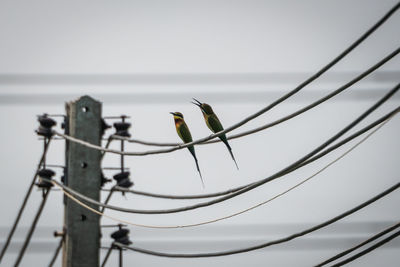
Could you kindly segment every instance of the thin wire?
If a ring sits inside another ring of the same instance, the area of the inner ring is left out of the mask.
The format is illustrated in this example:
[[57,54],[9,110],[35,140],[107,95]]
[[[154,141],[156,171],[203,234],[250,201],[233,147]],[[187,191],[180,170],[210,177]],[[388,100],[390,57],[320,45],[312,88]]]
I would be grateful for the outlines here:
[[400,182],[396,183],[396,184],[370,199],[351,209],[341,214],[322,223],[302,231],[283,238],[271,241],[257,245],[240,249],[229,250],[225,251],[214,252],[204,253],[190,253],[186,254],[180,253],[167,253],[149,250],[136,247],[127,246],[117,242],[114,243],[114,245],[119,247],[138,252],[151,255],[163,257],[184,258],[216,257],[220,256],[224,256],[242,253],[252,251],[271,246],[287,242],[297,238],[311,233],[327,226],[334,223],[339,220],[350,215],[363,208],[369,205],[394,191],[400,187]]
[[[121,170],[121,168],[119,167],[102,167],[102,170]],[[124,170],[128,170],[131,168],[127,167],[124,167]]]
[[115,190],[118,191],[140,195],[158,198],[173,199],[195,199],[208,198],[215,197],[228,194],[234,192],[235,192],[246,187],[248,185],[244,185],[236,188],[230,189],[226,191],[207,194],[189,195],[174,195],[162,194],[147,192],[130,189],[125,188],[117,186],[115,186]]
[[[344,85],[325,96],[314,102],[286,116],[274,121],[258,127],[251,130],[245,131],[241,133],[233,135],[227,137],[228,140],[242,137],[264,130],[272,127],[284,122],[297,116],[317,106],[342,92],[370,74],[377,69],[386,63],[394,57],[400,52],[400,46],[390,54],[358,76]],[[179,149],[187,147],[182,145],[181,147],[182,143],[161,143],[144,141],[136,139],[131,139],[126,137],[116,136],[111,137],[118,140],[124,140],[133,143],[138,143],[143,145],[154,146],[173,146],[180,147],[176,149]],[[219,139],[214,139],[206,142],[198,143],[200,145],[215,143],[222,141]],[[153,150],[150,154],[154,154],[153,152],[158,152],[162,151],[171,152],[167,150]]]
[[[298,183],[286,190],[258,204],[240,211],[227,216],[222,217],[215,219],[193,224],[180,225],[170,226],[150,225],[146,225],[134,223],[111,216],[105,215],[102,211],[100,212],[83,203],[77,199],[60,187],[64,192],[70,198],[78,204],[91,211],[99,215],[104,216],[108,218],[121,223],[128,224],[133,226],[149,228],[164,229],[186,228],[189,227],[199,226],[216,222],[231,218],[249,211],[268,203],[284,195],[305,183],[322,172],[341,159],[357,147],[364,142],[371,136],[384,126],[393,116],[392,116],[377,127],[366,136],[338,157],[312,175]],[[54,185],[58,186],[57,184]]]
[[321,145],[314,149],[305,156],[273,175],[251,185],[241,190],[228,195],[208,202],[200,203],[189,208],[192,209],[207,206],[222,202],[229,199],[249,191],[257,187],[269,182],[273,181],[281,176],[291,172],[299,168],[299,165],[303,164],[305,161],[322,150],[355,126],[385,102],[397,92],[400,88],[400,82],[396,86],[387,93],[378,101],[363,113],[360,116]]
[[335,267],[342,266],[364,255],[372,251],[388,242],[397,237],[400,235],[400,230],[393,234],[364,250],[347,259],[337,263],[331,266],[331,267]]
[[[242,125],[266,112],[296,93],[309,84],[315,80],[324,73],[337,63],[348,54],[361,43],[376,30],[388,19],[395,13],[400,6],[400,2],[395,5],[379,20],[369,29],[347,48],[340,54],[316,73],[310,77],[305,81],[299,85],[294,89],[271,104],[258,112],[236,124],[221,131],[204,138],[198,140],[187,144],[192,145],[205,142],[221,135],[229,132],[237,128]],[[151,143],[145,141],[135,140],[135,142],[145,145],[151,145]],[[158,146],[161,143],[152,143]],[[172,144],[167,144],[164,146],[169,146]],[[181,146],[180,144],[177,146]]]
[[[47,167],[56,168],[65,169],[66,167],[64,165],[54,164],[46,164]],[[122,168],[118,167],[103,167],[100,169],[105,170],[119,170]],[[129,170],[129,167],[125,167],[124,169]]]
[[23,245],[16,260],[14,267],[20,266],[19,265],[21,261],[30,242],[30,240],[36,227],[36,226],[41,214],[47,199],[50,192],[50,189],[46,189],[46,190],[43,196],[42,201],[37,212],[35,217],[32,223],[28,233],[26,237]]
[[[293,171],[305,165],[305,161],[309,160],[313,156],[320,152],[326,147],[339,138],[364,119],[397,92],[400,88],[400,82],[383,97],[353,121],[329,139],[298,160],[283,169],[272,175],[257,182],[251,184],[241,190],[222,197],[205,202],[203,202],[184,207],[170,209],[156,210],[147,210],[127,209],[108,205],[105,207],[121,211],[133,213],[148,214],[158,214],[173,213],[191,210],[219,203],[242,194],[262,185],[272,181]],[[87,201],[92,203],[96,201],[73,191],[66,187],[62,187],[74,194]],[[391,116],[399,111],[399,107],[387,115]],[[105,206],[97,201],[97,205],[98,202],[101,206]]]
[[[155,193],[141,191],[125,189],[126,188],[121,188],[117,186],[116,187],[115,189],[121,191],[146,196],[159,198],[176,199],[193,199],[206,198],[219,196],[229,194],[240,190],[244,188],[249,185],[244,185],[246,186],[242,186],[235,188],[231,189],[227,191],[220,192],[208,194],[194,195],[186,195],[182,196],[172,195],[159,194]],[[297,115],[293,115],[296,113],[293,113],[293,114],[271,123],[263,126],[264,127],[270,127],[279,123],[285,120],[291,116],[297,116],[299,113]],[[313,106],[316,102],[312,104]],[[126,140],[129,141],[129,139]],[[308,106],[309,107],[312,105]],[[260,129],[262,128],[257,128]]]
[[[110,200],[113,193],[114,193],[113,186],[109,192],[109,193],[104,203],[104,205],[107,205]],[[103,205],[100,211],[102,213],[103,213],[106,207],[104,206]],[[60,189],[63,191],[64,191],[62,188]]]
[[121,248],[119,248],[119,267],[123,267],[123,249]]
[[[113,137],[111,135],[107,140],[107,142],[104,149],[107,150],[111,143]],[[105,151],[103,150],[102,149],[101,158],[100,158],[102,161],[105,155]]]
[[49,267],[53,267],[54,264],[62,247],[64,239],[63,241],[63,238],[61,238],[59,243],[51,260],[49,264]]
[[[400,106],[398,108],[384,116],[372,123],[362,129],[351,135],[334,145],[328,148],[327,149],[301,164],[302,167],[322,157],[338,148],[364,133],[386,120],[393,116],[400,111]],[[101,206],[103,204],[87,197],[59,183],[58,182],[57,186],[61,187],[67,191],[90,203]],[[132,212],[132,210],[114,206],[107,205],[108,208],[124,212]],[[50,180],[47,181],[51,182]]]
[[[334,91],[314,102],[293,113],[272,122],[261,126],[251,130],[247,131],[228,137],[228,139],[232,139],[241,137],[245,136],[270,128],[295,117],[313,108],[326,101],[347,89],[359,81],[367,76],[387,62],[400,53],[400,47],[399,47],[387,56],[358,76],[349,82]],[[162,149],[139,152],[128,152],[124,153],[123,149],[119,150],[106,150],[102,149],[98,146],[90,146],[91,148],[100,149],[106,152],[114,153],[122,155],[139,156],[172,152],[186,147],[189,145],[180,143],[171,148],[167,149]],[[124,137],[114,135],[110,136],[110,140],[115,139],[122,141],[120,142],[126,141],[130,142],[137,143],[137,139],[131,139]],[[208,144],[218,142],[221,140],[212,140],[201,144]],[[91,145],[90,143],[86,142],[81,144],[87,146]],[[150,144],[149,141],[145,143]],[[161,143],[155,143],[159,145]]]
[[[124,155],[131,155],[129,156],[138,155],[144,155],[164,153],[170,152],[207,141],[220,136],[229,132],[237,128],[258,117],[298,92],[302,89],[307,85],[316,79],[328,70],[343,58],[367,38],[371,34],[385,22],[400,6],[400,2],[399,2],[391,9],[374,25],[351,45],[329,63],[305,81],[291,91],[287,93],[266,107],[235,124],[219,132],[212,134],[208,136],[189,143],[181,144],[175,147],[167,149],[141,152],[127,152],[123,153],[117,150],[105,150],[101,149],[108,152],[113,153]],[[55,134],[62,137],[81,144],[94,149],[99,149],[100,147],[94,145],[89,143],[84,142],[78,139],[73,138],[67,135],[59,133],[54,131]]]
[[130,119],[132,117],[125,115],[122,115],[118,116],[106,116],[102,118],[105,119],[110,119],[114,120],[113,119],[117,120],[122,118],[122,117],[126,119]]
[[0,264],[2,259],[5,254],[13,236],[21,217],[26,205],[31,193],[40,169],[45,159],[46,154],[47,152],[52,138],[49,138],[44,149],[41,157],[38,164],[30,185],[26,193],[23,201],[13,225],[9,233],[6,241],[5,244],[2,249],[0,256]]
[[106,254],[102,264],[101,267],[105,267],[106,264],[109,257],[111,253],[113,248],[114,248],[113,243],[109,249],[108,248],[107,254]]
[[342,252],[318,264],[313,267],[320,267],[325,265],[340,258],[367,244],[375,240],[400,227],[400,222],[398,222],[398,223],[388,228],[369,238],[361,243],[357,244],[357,245]]
[[[295,117],[315,107],[340,93],[347,89],[371,73],[397,55],[400,51],[400,47],[399,47],[391,53],[380,61],[352,80],[334,91],[316,101],[301,109],[293,113],[272,122],[251,130],[235,135],[229,139],[237,138],[252,134],[279,124]],[[165,149],[149,150],[148,151],[134,152],[124,151],[121,145],[121,150],[110,149],[101,147],[79,139],[63,134],[59,133],[55,131],[54,133],[62,137],[90,148],[98,150],[103,151],[103,155],[107,152],[121,155],[121,157],[125,156],[141,156],[159,154],[172,152],[177,150],[182,149],[195,144],[206,144],[218,142],[219,141],[212,141],[201,143],[194,141],[190,143],[181,143],[173,147]],[[109,137],[107,147],[113,139],[117,139],[122,142],[127,141],[129,142],[131,139],[114,135]]]
[[112,225],[101,225],[102,228],[111,228],[122,227],[126,227],[126,225],[122,224],[116,224]]
[[[321,152],[315,156],[305,161],[299,165],[299,168],[306,165],[311,163],[316,160],[322,157],[343,145],[372,128],[386,120],[400,111],[400,106],[384,116],[363,128],[355,133],[351,135],[334,145]],[[70,193],[89,203],[96,204],[94,205],[102,206],[103,204],[99,202],[85,196],[71,189],[70,188],[55,181],[52,182],[56,183],[60,187],[61,187]],[[135,210],[108,205],[105,207],[115,210],[123,212],[135,213],[139,210]],[[186,207],[182,207],[180,211],[184,211]],[[143,212],[142,209],[138,211]],[[255,184],[256,182],[249,185]],[[50,180],[46,180],[50,182]],[[153,211],[148,211],[151,212]]]

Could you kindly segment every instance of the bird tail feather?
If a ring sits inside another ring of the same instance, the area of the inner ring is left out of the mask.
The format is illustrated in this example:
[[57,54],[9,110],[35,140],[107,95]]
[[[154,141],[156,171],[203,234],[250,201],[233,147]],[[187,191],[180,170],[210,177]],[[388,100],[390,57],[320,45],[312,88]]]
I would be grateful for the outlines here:
[[204,182],[202,176],[199,166],[197,158],[193,147],[189,147],[189,150],[194,158],[196,165],[197,169],[199,173],[200,178],[202,183],[203,189],[205,188]]
[[232,149],[229,144],[226,138],[222,139],[221,137],[221,139],[227,147],[232,158],[235,164],[237,169],[239,170],[239,168],[235,158],[233,154]]

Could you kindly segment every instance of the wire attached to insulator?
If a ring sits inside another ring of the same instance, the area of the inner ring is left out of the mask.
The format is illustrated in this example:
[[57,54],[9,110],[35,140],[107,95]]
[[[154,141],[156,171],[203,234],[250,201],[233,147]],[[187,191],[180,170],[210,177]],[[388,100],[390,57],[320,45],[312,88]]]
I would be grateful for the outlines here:
[[[288,242],[316,231],[334,223],[368,206],[382,198],[390,194],[396,190],[400,187],[400,181],[389,188],[375,196],[353,208],[342,213],[330,219],[312,227],[285,237],[249,247],[237,249],[223,251],[200,253],[171,253],[155,251],[140,248],[122,244],[114,241],[114,245],[130,250],[150,255],[162,257],[177,258],[195,258],[216,257],[225,256],[249,252],[276,245]],[[398,233],[395,234],[397,237]],[[394,238],[394,235],[391,237]]]
[[14,234],[20,220],[29,198],[33,188],[35,184],[38,173],[45,161],[47,152],[53,135],[52,127],[56,125],[55,121],[46,116],[48,115],[44,114],[38,117],[38,121],[40,125],[36,132],[39,136],[40,135],[44,137],[44,145],[42,154],[30,184],[24,198],[15,220],[11,229],[8,235],[5,243],[0,254],[0,264],[6,252]]

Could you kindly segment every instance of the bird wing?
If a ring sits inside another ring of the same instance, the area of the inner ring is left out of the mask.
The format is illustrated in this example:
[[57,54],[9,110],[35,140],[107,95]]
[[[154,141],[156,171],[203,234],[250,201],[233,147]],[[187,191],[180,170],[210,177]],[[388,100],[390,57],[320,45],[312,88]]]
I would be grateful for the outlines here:
[[182,123],[182,124],[178,126],[177,131],[177,132],[179,136],[182,140],[185,143],[192,142],[193,140],[189,129],[185,122]]
[[215,133],[223,130],[223,127],[217,116],[214,114],[213,114],[209,116],[207,120],[207,125],[210,129],[212,131]]

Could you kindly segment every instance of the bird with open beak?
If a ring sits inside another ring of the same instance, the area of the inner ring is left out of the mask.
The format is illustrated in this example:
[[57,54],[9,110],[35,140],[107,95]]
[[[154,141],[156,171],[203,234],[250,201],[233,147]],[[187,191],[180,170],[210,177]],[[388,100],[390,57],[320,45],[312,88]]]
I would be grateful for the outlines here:
[[[210,105],[205,103],[201,103],[201,102],[194,98],[192,99],[196,102],[190,102],[192,103],[199,107],[204,117],[206,124],[210,130],[214,133],[221,132],[219,131],[225,130],[224,129],[220,121]],[[236,165],[237,169],[239,169],[231,148],[228,142],[225,134],[223,134],[219,136],[220,140],[225,144],[228,149],[231,156]]]

